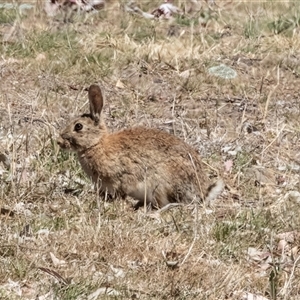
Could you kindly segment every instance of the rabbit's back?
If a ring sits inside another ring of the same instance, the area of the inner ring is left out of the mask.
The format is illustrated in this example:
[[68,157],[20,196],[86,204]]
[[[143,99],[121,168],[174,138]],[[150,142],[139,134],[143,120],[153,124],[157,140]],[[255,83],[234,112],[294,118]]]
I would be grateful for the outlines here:
[[209,182],[199,155],[196,150],[178,138],[172,135],[160,130],[141,127],[135,127],[103,136],[98,144],[86,151],[81,156],[79,153],[79,159],[82,166],[85,171],[98,185],[101,190],[107,190],[110,194],[122,196],[128,195],[142,202],[146,199],[154,205],[161,207],[171,202],[190,202],[194,199],[203,199],[209,186]]

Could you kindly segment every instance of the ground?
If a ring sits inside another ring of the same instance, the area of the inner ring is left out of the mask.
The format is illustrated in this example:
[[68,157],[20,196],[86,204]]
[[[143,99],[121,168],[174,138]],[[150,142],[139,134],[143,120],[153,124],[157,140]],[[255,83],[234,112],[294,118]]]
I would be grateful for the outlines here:
[[[171,20],[150,20],[124,11],[124,3],[111,1],[99,13],[75,14],[64,23],[64,15],[46,17],[41,0],[34,9],[20,14],[17,10],[0,9],[1,58],[0,63],[0,180],[0,299],[232,299],[299,299],[300,289],[298,261],[300,215],[299,171],[300,97],[298,88],[300,69],[300,11],[296,2],[246,1],[217,1],[211,8],[204,2],[200,10],[185,11],[185,1],[174,1],[183,11]],[[110,202],[96,196],[90,181],[83,173],[74,154],[61,151],[56,143],[58,133],[70,118],[88,111],[87,86],[97,82],[105,89],[106,99],[104,111],[107,124],[111,131],[140,124],[165,130],[182,138],[201,153],[210,177],[223,176],[227,188],[218,199],[210,204],[180,206],[164,211],[133,211],[131,199]],[[222,65],[235,71],[236,78],[224,79],[210,68]],[[138,5],[144,11],[149,12],[159,6],[159,1],[145,1]]]

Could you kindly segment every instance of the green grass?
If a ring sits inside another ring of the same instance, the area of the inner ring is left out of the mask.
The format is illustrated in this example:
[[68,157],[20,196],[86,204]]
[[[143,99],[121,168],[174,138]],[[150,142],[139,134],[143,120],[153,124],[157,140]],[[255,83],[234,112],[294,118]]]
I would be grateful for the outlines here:
[[13,43],[5,44],[1,44],[1,51],[7,55],[13,57],[28,58],[32,58],[36,57],[40,53],[47,53],[50,59],[56,59],[60,57],[70,57],[72,63],[74,63],[76,59],[75,53],[78,53],[79,48],[75,39],[75,35],[74,31],[64,30],[63,31],[57,32],[44,31],[40,32],[26,32],[21,36],[19,40]]
[[96,288],[92,285],[84,282],[78,282],[80,283],[76,283],[65,286],[60,286],[58,285],[54,286],[54,295],[57,299],[66,300],[75,300],[79,298],[79,297],[83,297],[89,294],[92,289]]
[[300,13],[298,9],[296,9],[292,14],[282,15],[280,16],[275,20],[269,23],[269,26],[270,30],[276,34],[283,34],[287,35],[292,36],[294,30],[298,28],[300,24]]
[[5,25],[13,24],[13,23],[17,18],[17,11],[13,9],[8,9],[0,8],[0,25],[4,24]]

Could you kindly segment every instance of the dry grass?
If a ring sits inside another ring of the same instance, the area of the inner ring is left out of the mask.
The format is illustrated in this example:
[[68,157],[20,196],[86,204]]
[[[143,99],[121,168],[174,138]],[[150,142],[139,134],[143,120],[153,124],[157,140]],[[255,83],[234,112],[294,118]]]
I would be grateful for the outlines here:
[[[251,293],[270,299],[298,299],[300,290],[298,262],[299,228],[299,160],[300,108],[298,86],[300,70],[300,12],[295,2],[272,2],[220,1],[211,11],[204,5],[202,11],[192,16],[164,22],[151,21],[127,14],[119,8],[119,3],[113,2],[101,13],[84,16],[75,16],[73,22],[65,24],[58,19],[48,19],[39,8],[26,15],[0,9],[0,32],[2,36],[0,70],[0,159],[5,162],[0,164],[0,299],[250,299]],[[229,188],[211,207],[177,207],[164,212],[133,211],[130,200],[110,202],[97,199],[90,183],[81,170],[73,154],[61,152],[55,142],[58,131],[69,118],[87,110],[86,86],[97,81],[104,86],[107,98],[105,112],[108,126],[113,130],[140,124],[161,128],[181,137],[197,148],[211,168],[223,176]],[[209,75],[208,68],[222,63],[235,69],[238,75],[235,79],[227,80]],[[141,5],[145,12],[156,6],[149,1]],[[295,232],[293,238],[278,236],[278,233]],[[204,15],[206,27],[201,23]],[[97,290],[99,295],[90,296]]]

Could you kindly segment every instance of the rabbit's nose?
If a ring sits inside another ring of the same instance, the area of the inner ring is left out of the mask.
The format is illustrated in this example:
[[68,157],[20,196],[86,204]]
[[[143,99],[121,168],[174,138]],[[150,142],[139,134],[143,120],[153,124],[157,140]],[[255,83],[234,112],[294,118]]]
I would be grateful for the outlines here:
[[62,146],[63,142],[63,140],[61,136],[59,136],[57,140],[57,144],[60,146]]
[[66,136],[67,135],[62,134],[58,137],[57,142],[59,146],[63,146],[65,144],[66,140],[68,140]]
[[63,133],[57,138],[57,142],[59,146],[63,149],[67,149],[71,148],[71,140],[72,140],[68,134],[64,133]]

